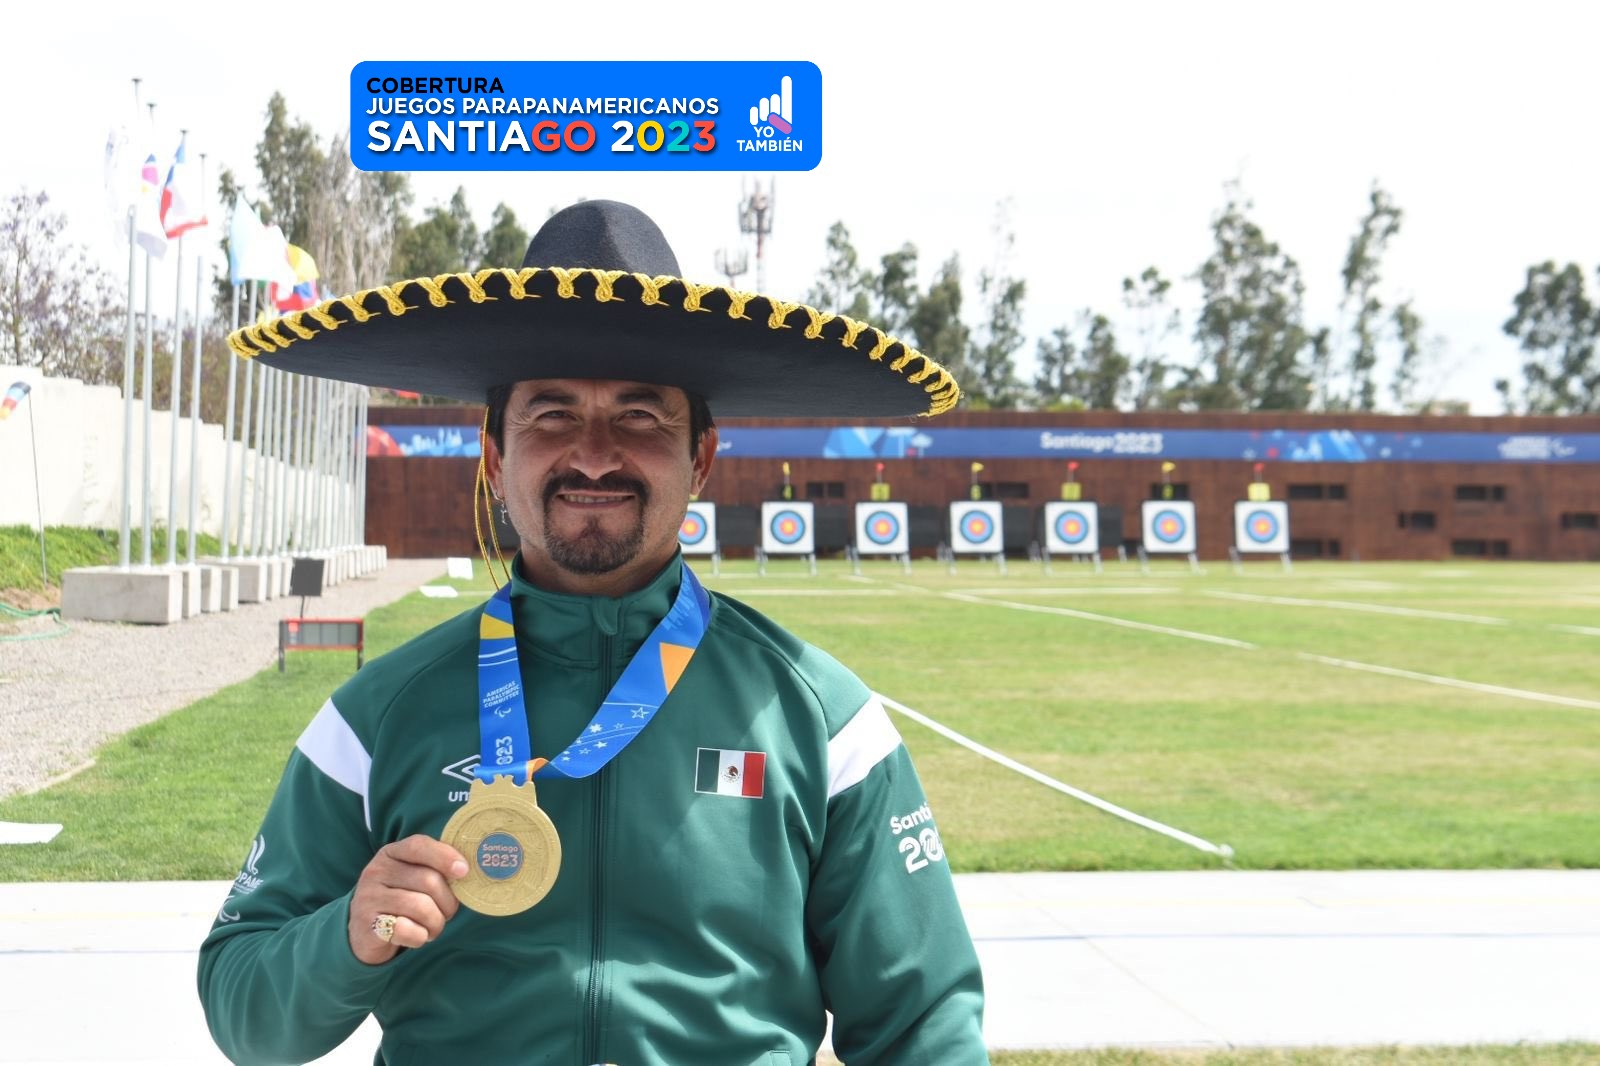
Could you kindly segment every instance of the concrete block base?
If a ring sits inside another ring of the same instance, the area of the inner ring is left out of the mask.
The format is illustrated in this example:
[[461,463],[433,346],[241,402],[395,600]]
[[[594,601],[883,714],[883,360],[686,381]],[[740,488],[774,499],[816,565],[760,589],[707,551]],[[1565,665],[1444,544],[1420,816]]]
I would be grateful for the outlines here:
[[201,574],[201,603],[203,612],[210,613],[232,610],[237,606],[237,573],[233,568],[216,565],[203,565],[199,567]]
[[[220,611],[231,611],[237,608],[240,602],[241,580],[237,560],[224,561],[217,557],[201,557],[198,561],[202,568],[202,602],[211,603],[211,595],[206,591],[208,584],[214,582],[217,588],[217,605],[206,609]],[[212,575],[207,571],[216,571]]]
[[185,572],[178,569],[146,568],[89,567],[70,569],[63,573],[61,606],[63,620],[85,620],[155,624],[170,624],[183,619]]
[[182,574],[182,617],[186,619],[201,614],[203,609],[202,596],[202,580],[198,567],[180,566],[177,571]]
[[275,569],[275,596],[280,597],[289,595],[292,559],[280,556],[270,559]]
[[272,570],[268,560],[257,558],[245,558],[230,561],[229,566],[237,572],[238,603],[259,603],[272,598],[271,585]]

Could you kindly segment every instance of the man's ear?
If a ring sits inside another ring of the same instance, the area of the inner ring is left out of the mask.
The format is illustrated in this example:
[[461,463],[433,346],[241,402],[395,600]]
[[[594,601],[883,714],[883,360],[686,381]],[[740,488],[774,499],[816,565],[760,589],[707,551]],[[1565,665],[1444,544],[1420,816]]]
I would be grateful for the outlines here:
[[719,439],[717,428],[713,425],[705,430],[700,439],[694,459],[694,474],[691,487],[691,496],[698,496],[707,482],[713,462],[717,452]]
[[499,450],[490,434],[480,429],[480,444],[484,460],[485,474],[488,481],[491,494],[498,499],[503,497],[500,487],[502,457]]

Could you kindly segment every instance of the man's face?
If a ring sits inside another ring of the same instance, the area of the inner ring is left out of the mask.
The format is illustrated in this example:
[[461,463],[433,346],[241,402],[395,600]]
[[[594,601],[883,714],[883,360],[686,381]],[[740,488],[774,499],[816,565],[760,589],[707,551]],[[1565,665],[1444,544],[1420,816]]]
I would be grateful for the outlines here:
[[504,500],[510,520],[522,539],[523,564],[528,577],[545,589],[579,594],[618,595],[643,587],[672,557],[688,499],[703,487],[716,451],[717,431],[709,429],[691,456],[689,402],[681,389],[630,382],[567,379],[521,381],[514,388],[505,413],[503,451],[487,441],[486,464],[490,484]]

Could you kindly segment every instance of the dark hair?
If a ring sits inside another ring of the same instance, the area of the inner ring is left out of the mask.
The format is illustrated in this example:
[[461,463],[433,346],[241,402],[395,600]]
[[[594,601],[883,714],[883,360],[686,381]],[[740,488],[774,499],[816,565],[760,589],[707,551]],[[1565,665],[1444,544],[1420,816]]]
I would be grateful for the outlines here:
[[[487,433],[500,451],[504,452],[504,433],[505,415],[515,384],[511,383],[491,387],[487,397]],[[690,427],[689,444],[691,458],[696,455],[701,441],[707,430],[715,425],[707,401],[698,393],[685,391],[689,406]]]

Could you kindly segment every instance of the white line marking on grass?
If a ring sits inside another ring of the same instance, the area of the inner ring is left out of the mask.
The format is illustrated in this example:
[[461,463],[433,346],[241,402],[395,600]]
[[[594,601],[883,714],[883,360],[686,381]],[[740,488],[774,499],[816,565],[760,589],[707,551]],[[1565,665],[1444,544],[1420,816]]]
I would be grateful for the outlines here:
[[1588,636],[1600,636],[1600,628],[1576,625],[1558,624],[1552,624],[1548,628],[1558,631]]
[[980,744],[880,693],[877,698],[885,705],[965,748],[1037,782],[1119,818],[1161,834],[1202,851],[1217,855],[1226,860],[1234,855],[1233,849],[1227,845],[1218,845],[1133,812],[1059,781]]
[[1355,670],[1403,678],[1484,693],[1502,695],[1515,698],[1582,708],[1600,710],[1600,701],[1543,693],[1463,680],[1373,664],[1357,662],[1297,651],[1296,656],[1304,660]]
[[999,606],[1017,610],[1076,618],[1082,620],[1093,621],[1136,630],[1156,633],[1247,650],[1256,650],[1259,646],[1252,643],[1219,636],[1141,622],[1067,608],[1014,602],[950,592],[940,594],[945,598],[976,604]]
[[1261,595],[1213,590],[1208,590],[1203,594],[1210,597],[1279,605],[1315,607],[1440,620],[1464,622],[1473,624],[1503,626],[1511,624],[1508,620],[1501,618],[1350,601],[1305,599],[1299,598]]
[[960,590],[967,594],[991,596],[1014,594],[1048,596],[1059,595],[1068,596],[1168,594],[1177,590],[1169,587],[1061,587],[1018,587],[972,588]]
[[900,595],[893,589],[862,589],[858,588],[844,589],[784,588],[746,588],[739,591],[739,598],[763,596],[826,597],[894,597]]

